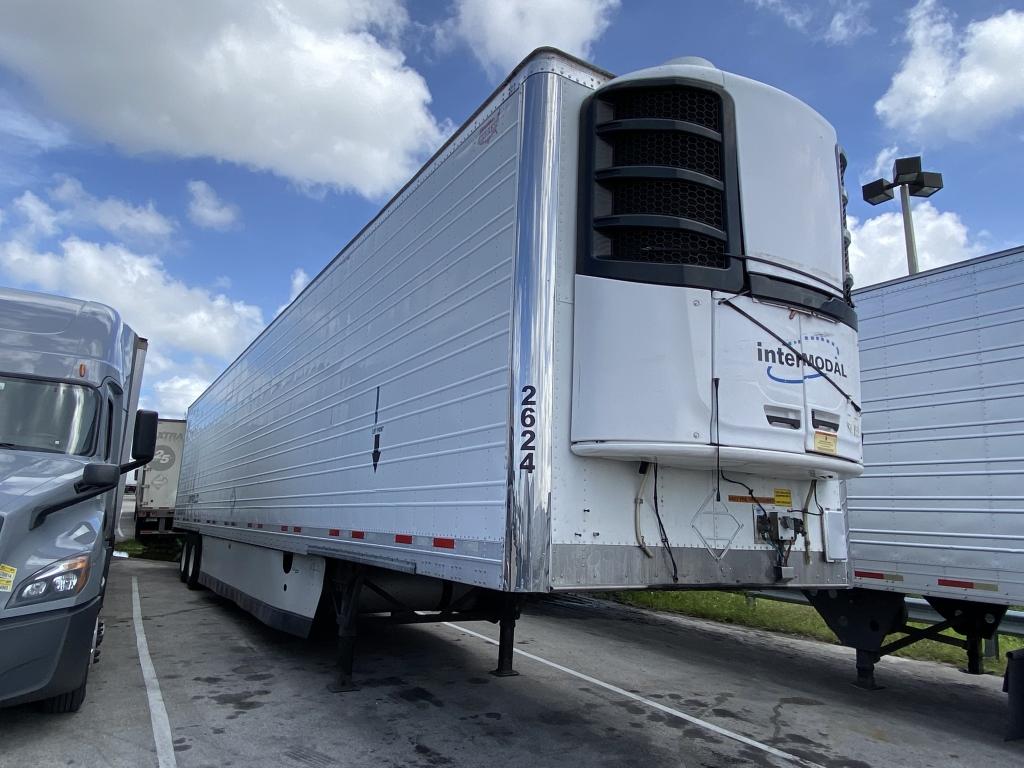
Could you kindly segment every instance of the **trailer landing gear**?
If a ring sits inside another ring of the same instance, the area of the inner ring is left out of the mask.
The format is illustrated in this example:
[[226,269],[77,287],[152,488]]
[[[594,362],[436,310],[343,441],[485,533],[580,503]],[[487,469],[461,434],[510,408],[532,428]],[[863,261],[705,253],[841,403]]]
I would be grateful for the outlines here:
[[338,655],[335,681],[327,687],[331,692],[346,692],[358,690],[353,681],[353,666],[356,640],[359,597],[364,582],[364,572],[361,566],[347,564],[335,574],[333,595],[338,631]]
[[517,599],[512,595],[505,595],[502,600],[499,622],[499,644],[497,668],[490,673],[497,677],[506,677],[517,676],[519,673],[513,669],[514,643],[515,624],[520,615],[520,607]]

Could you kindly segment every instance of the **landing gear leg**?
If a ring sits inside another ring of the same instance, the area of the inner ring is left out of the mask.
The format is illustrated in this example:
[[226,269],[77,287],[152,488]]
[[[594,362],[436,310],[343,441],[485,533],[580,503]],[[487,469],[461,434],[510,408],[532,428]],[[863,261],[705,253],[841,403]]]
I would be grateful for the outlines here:
[[359,596],[363,584],[364,576],[362,568],[356,565],[346,565],[335,577],[334,591],[333,596],[338,628],[338,648],[337,669],[335,681],[327,687],[331,692],[345,692],[357,690],[352,678],[355,647]]
[[500,616],[498,663],[497,668],[490,673],[498,677],[504,677],[517,676],[519,673],[513,669],[514,640],[515,624],[520,614],[520,608],[517,598],[512,595],[505,595],[503,599]]
[[877,685],[875,681],[874,671],[875,665],[879,659],[879,653],[870,650],[856,649],[856,664],[857,678],[854,685],[865,690],[873,691],[876,690],[881,690],[882,687]]

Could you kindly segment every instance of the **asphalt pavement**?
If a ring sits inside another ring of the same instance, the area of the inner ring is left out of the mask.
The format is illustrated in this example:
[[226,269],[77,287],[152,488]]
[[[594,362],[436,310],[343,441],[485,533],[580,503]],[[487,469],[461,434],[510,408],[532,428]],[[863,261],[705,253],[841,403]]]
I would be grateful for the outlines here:
[[[495,666],[497,627],[487,623],[363,626],[356,663],[357,692],[330,693],[334,642],[329,636],[305,640],[277,633],[209,591],[189,592],[178,580],[175,564],[120,560],[113,562],[105,608],[107,632],[100,663],[92,668],[87,700],[79,714],[47,716],[28,706],[0,710],[0,766],[258,766],[324,768],[335,766],[641,766],[645,768],[802,765],[835,768],[954,766],[1018,767],[1024,763],[1024,744],[1002,742],[1006,703],[999,678],[969,676],[949,667],[901,659],[884,659],[877,672],[886,689],[869,693],[852,686],[853,658],[849,649],[697,620],[647,612],[604,601],[567,596],[530,602],[517,629],[516,678],[496,678],[487,673]],[[138,620],[133,621],[133,586]]]

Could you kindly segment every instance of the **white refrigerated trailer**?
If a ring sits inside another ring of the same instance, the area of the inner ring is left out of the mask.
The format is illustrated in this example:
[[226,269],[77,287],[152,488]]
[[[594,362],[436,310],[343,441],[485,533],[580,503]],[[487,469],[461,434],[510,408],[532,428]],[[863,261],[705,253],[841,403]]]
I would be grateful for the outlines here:
[[136,539],[149,536],[171,534],[174,520],[175,501],[179,478],[186,423],[180,419],[160,419],[158,425],[156,450],[152,461],[138,472],[134,501],[134,526]]
[[271,625],[305,634],[324,595],[332,597],[344,638],[357,611],[473,612],[503,621],[499,669],[508,670],[517,595],[550,591],[742,586],[847,587],[846,517],[839,481],[862,472],[856,320],[847,291],[841,156],[833,128],[806,104],[770,87],[690,58],[618,77],[548,48],[530,55],[420,171],[190,407],[177,502],[177,526],[188,531],[181,578],[227,595]]
[[[861,326],[861,363],[864,403],[864,475],[848,483],[850,541],[855,589],[837,593],[819,592],[808,596],[843,643],[858,649],[858,678],[864,686],[874,686],[873,669],[880,656],[950,628],[965,636],[969,671],[982,672],[981,641],[994,635],[1008,606],[1024,604],[1024,266],[1024,248],[1016,248],[858,290],[854,294]],[[925,631],[906,628],[905,595],[922,595],[945,620]],[[885,645],[886,636],[899,630],[906,636]]]

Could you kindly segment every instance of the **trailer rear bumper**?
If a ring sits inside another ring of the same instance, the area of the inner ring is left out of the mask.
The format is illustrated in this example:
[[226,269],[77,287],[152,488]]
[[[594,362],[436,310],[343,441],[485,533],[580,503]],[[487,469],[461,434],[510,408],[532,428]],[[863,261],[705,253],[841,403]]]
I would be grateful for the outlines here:
[[85,604],[68,609],[44,612],[0,621],[0,646],[3,650],[0,660],[0,706],[9,706],[43,699],[73,690],[82,684],[89,664],[96,622],[102,603],[102,597],[98,597]]

